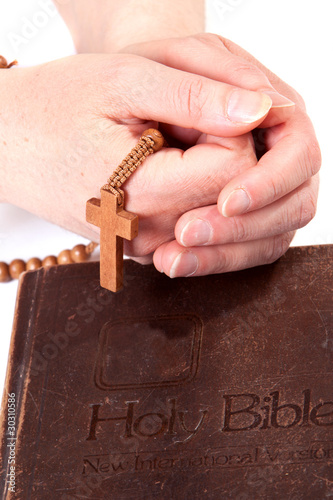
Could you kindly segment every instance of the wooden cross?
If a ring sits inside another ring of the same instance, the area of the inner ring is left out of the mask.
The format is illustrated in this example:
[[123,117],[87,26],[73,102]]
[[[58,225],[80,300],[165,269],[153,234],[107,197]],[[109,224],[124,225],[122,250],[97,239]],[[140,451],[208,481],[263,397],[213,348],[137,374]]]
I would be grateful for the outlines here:
[[124,210],[122,204],[118,204],[117,196],[102,187],[101,192],[101,200],[94,198],[87,201],[86,210],[86,218],[88,222],[100,227],[100,282],[101,286],[111,291],[115,292],[121,289],[123,285],[123,238],[130,240],[134,239],[138,233],[138,216]]

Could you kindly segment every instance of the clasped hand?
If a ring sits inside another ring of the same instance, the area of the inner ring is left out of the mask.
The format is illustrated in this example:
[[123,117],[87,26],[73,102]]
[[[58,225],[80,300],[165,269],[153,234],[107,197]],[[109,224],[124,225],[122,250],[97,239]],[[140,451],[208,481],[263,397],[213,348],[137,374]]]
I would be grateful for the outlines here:
[[[16,204],[84,236],[98,241],[97,229],[85,222],[85,200],[99,195],[99,190],[111,173],[129,152],[145,129],[158,126],[167,135],[171,146],[148,158],[124,186],[126,194],[126,209],[140,216],[140,235],[126,246],[126,254],[143,263],[154,261],[156,268],[172,277],[226,272],[272,262],[286,251],[296,230],[309,222],[314,216],[317,196],[320,153],[313,129],[302,100],[297,93],[239,47],[214,35],[199,35],[191,37],[167,40],[128,47],[116,55],[78,55],[36,67],[2,71],[1,76],[5,90],[0,120],[3,136],[0,146],[4,170],[1,194],[2,200]],[[257,149],[263,155],[258,162],[251,130],[259,128]]]

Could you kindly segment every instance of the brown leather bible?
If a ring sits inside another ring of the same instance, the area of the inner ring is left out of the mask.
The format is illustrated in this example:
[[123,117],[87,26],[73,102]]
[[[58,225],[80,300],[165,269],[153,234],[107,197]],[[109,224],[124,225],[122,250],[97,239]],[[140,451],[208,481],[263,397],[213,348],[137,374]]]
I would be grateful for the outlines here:
[[1,498],[41,500],[50,499],[223,499],[324,499],[333,497],[333,359],[332,246],[292,248],[277,262],[271,265],[223,275],[172,280],[149,267],[144,267],[129,261],[125,262],[123,290],[115,294],[100,288],[98,263],[61,266],[25,274],[20,283],[1,417]]

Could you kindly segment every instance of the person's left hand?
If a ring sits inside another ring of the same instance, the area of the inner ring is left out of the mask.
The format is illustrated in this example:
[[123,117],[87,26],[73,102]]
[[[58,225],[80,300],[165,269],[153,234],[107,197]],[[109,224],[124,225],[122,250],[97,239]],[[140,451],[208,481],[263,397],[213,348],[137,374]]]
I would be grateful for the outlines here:
[[[196,208],[182,215],[176,224],[174,241],[163,243],[154,253],[154,263],[157,269],[172,277],[188,275],[196,276],[237,270],[273,262],[287,250],[296,230],[307,224],[315,215],[318,190],[318,172],[321,161],[319,148],[311,122],[306,113],[302,98],[289,86],[237,45],[216,35],[203,34],[181,39],[164,40],[134,45],[121,50],[151,59],[171,67],[194,73],[229,84],[266,93],[271,97],[273,104],[267,117],[257,130],[257,151],[263,155],[256,165],[238,175],[224,186],[215,205]],[[164,125],[164,130],[184,143],[191,145],[201,142],[217,143],[219,139],[197,131]],[[189,274],[187,264],[190,260],[197,263]]]

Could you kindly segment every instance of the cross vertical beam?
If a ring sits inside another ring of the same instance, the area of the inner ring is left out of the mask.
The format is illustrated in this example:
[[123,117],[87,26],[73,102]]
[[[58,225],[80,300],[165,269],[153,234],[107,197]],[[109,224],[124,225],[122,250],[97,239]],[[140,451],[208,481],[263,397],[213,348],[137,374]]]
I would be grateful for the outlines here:
[[100,283],[102,287],[114,292],[119,291],[123,285],[123,238],[130,240],[134,239],[138,233],[138,216],[124,210],[123,204],[119,205],[117,197],[109,191],[101,188],[101,200],[93,198],[87,201],[86,210],[86,219],[90,223],[100,227]]

